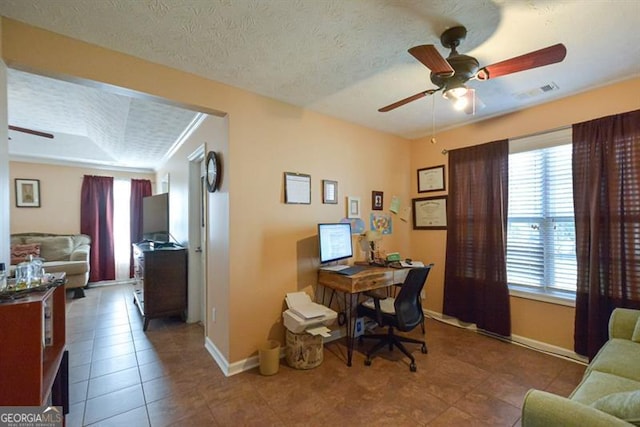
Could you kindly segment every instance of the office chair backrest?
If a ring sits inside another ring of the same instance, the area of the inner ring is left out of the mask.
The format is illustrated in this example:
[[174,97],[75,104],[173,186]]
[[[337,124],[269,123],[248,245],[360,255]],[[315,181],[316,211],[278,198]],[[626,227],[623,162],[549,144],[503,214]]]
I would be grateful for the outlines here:
[[401,288],[395,300],[394,305],[398,324],[397,327],[399,330],[407,332],[413,329],[421,323],[423,318],[423,314],[419,298],[432,265],[425,266],[427,267],[414,268],[409,271]]

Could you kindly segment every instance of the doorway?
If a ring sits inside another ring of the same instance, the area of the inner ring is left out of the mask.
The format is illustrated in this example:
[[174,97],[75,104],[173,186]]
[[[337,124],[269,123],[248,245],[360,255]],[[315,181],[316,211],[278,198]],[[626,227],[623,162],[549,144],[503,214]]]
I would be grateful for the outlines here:
[[204,162],[206,149],[204,143],[188,156],[189,166],[189,191],[188,200],[189,206],[188,223],[189,245],[192,249],[189,257],[188,296],[187,322],[202,322],[206,336],[208,323],[206,305],[207,297],[206,281],[207,273],[206,269],[207,227],[207,213],[206,192],[204,188]]

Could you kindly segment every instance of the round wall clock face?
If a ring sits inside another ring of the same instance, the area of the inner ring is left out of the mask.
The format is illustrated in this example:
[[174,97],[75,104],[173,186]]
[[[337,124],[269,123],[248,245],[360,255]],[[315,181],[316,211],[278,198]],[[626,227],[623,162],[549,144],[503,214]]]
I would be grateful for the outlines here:
[[207,188],[209,192],[215,192],[217,188],[219,179],[220,167],[218,158],[215,152],[211,151],[207,154],[206,165],[206,180]]

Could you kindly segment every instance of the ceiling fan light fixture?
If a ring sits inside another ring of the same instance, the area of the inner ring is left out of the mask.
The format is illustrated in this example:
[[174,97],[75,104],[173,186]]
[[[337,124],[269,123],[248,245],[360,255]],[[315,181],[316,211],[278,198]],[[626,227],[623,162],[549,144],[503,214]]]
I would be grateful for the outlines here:
[[461,98],[464,98],[468,90],[466,86],[462,83],[461,85],[449,88],[443,92],[443,97],[450,100],[455,101]]
[[458,111],[462,111],[465,110],[469,103],[469,101],[467,97],[463,96],[456,99],[452,99],[454,109]]

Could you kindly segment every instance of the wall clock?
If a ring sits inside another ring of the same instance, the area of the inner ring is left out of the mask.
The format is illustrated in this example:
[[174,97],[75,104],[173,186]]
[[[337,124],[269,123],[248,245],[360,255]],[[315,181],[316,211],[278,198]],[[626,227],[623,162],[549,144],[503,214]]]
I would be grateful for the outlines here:
[[220,166],[219,159],[217,155],[214,151],[210,151],[207,156],[206,161],[206,182],[207,188],[209,192],[215,192],[218,186],[219,181],[220,177]]

